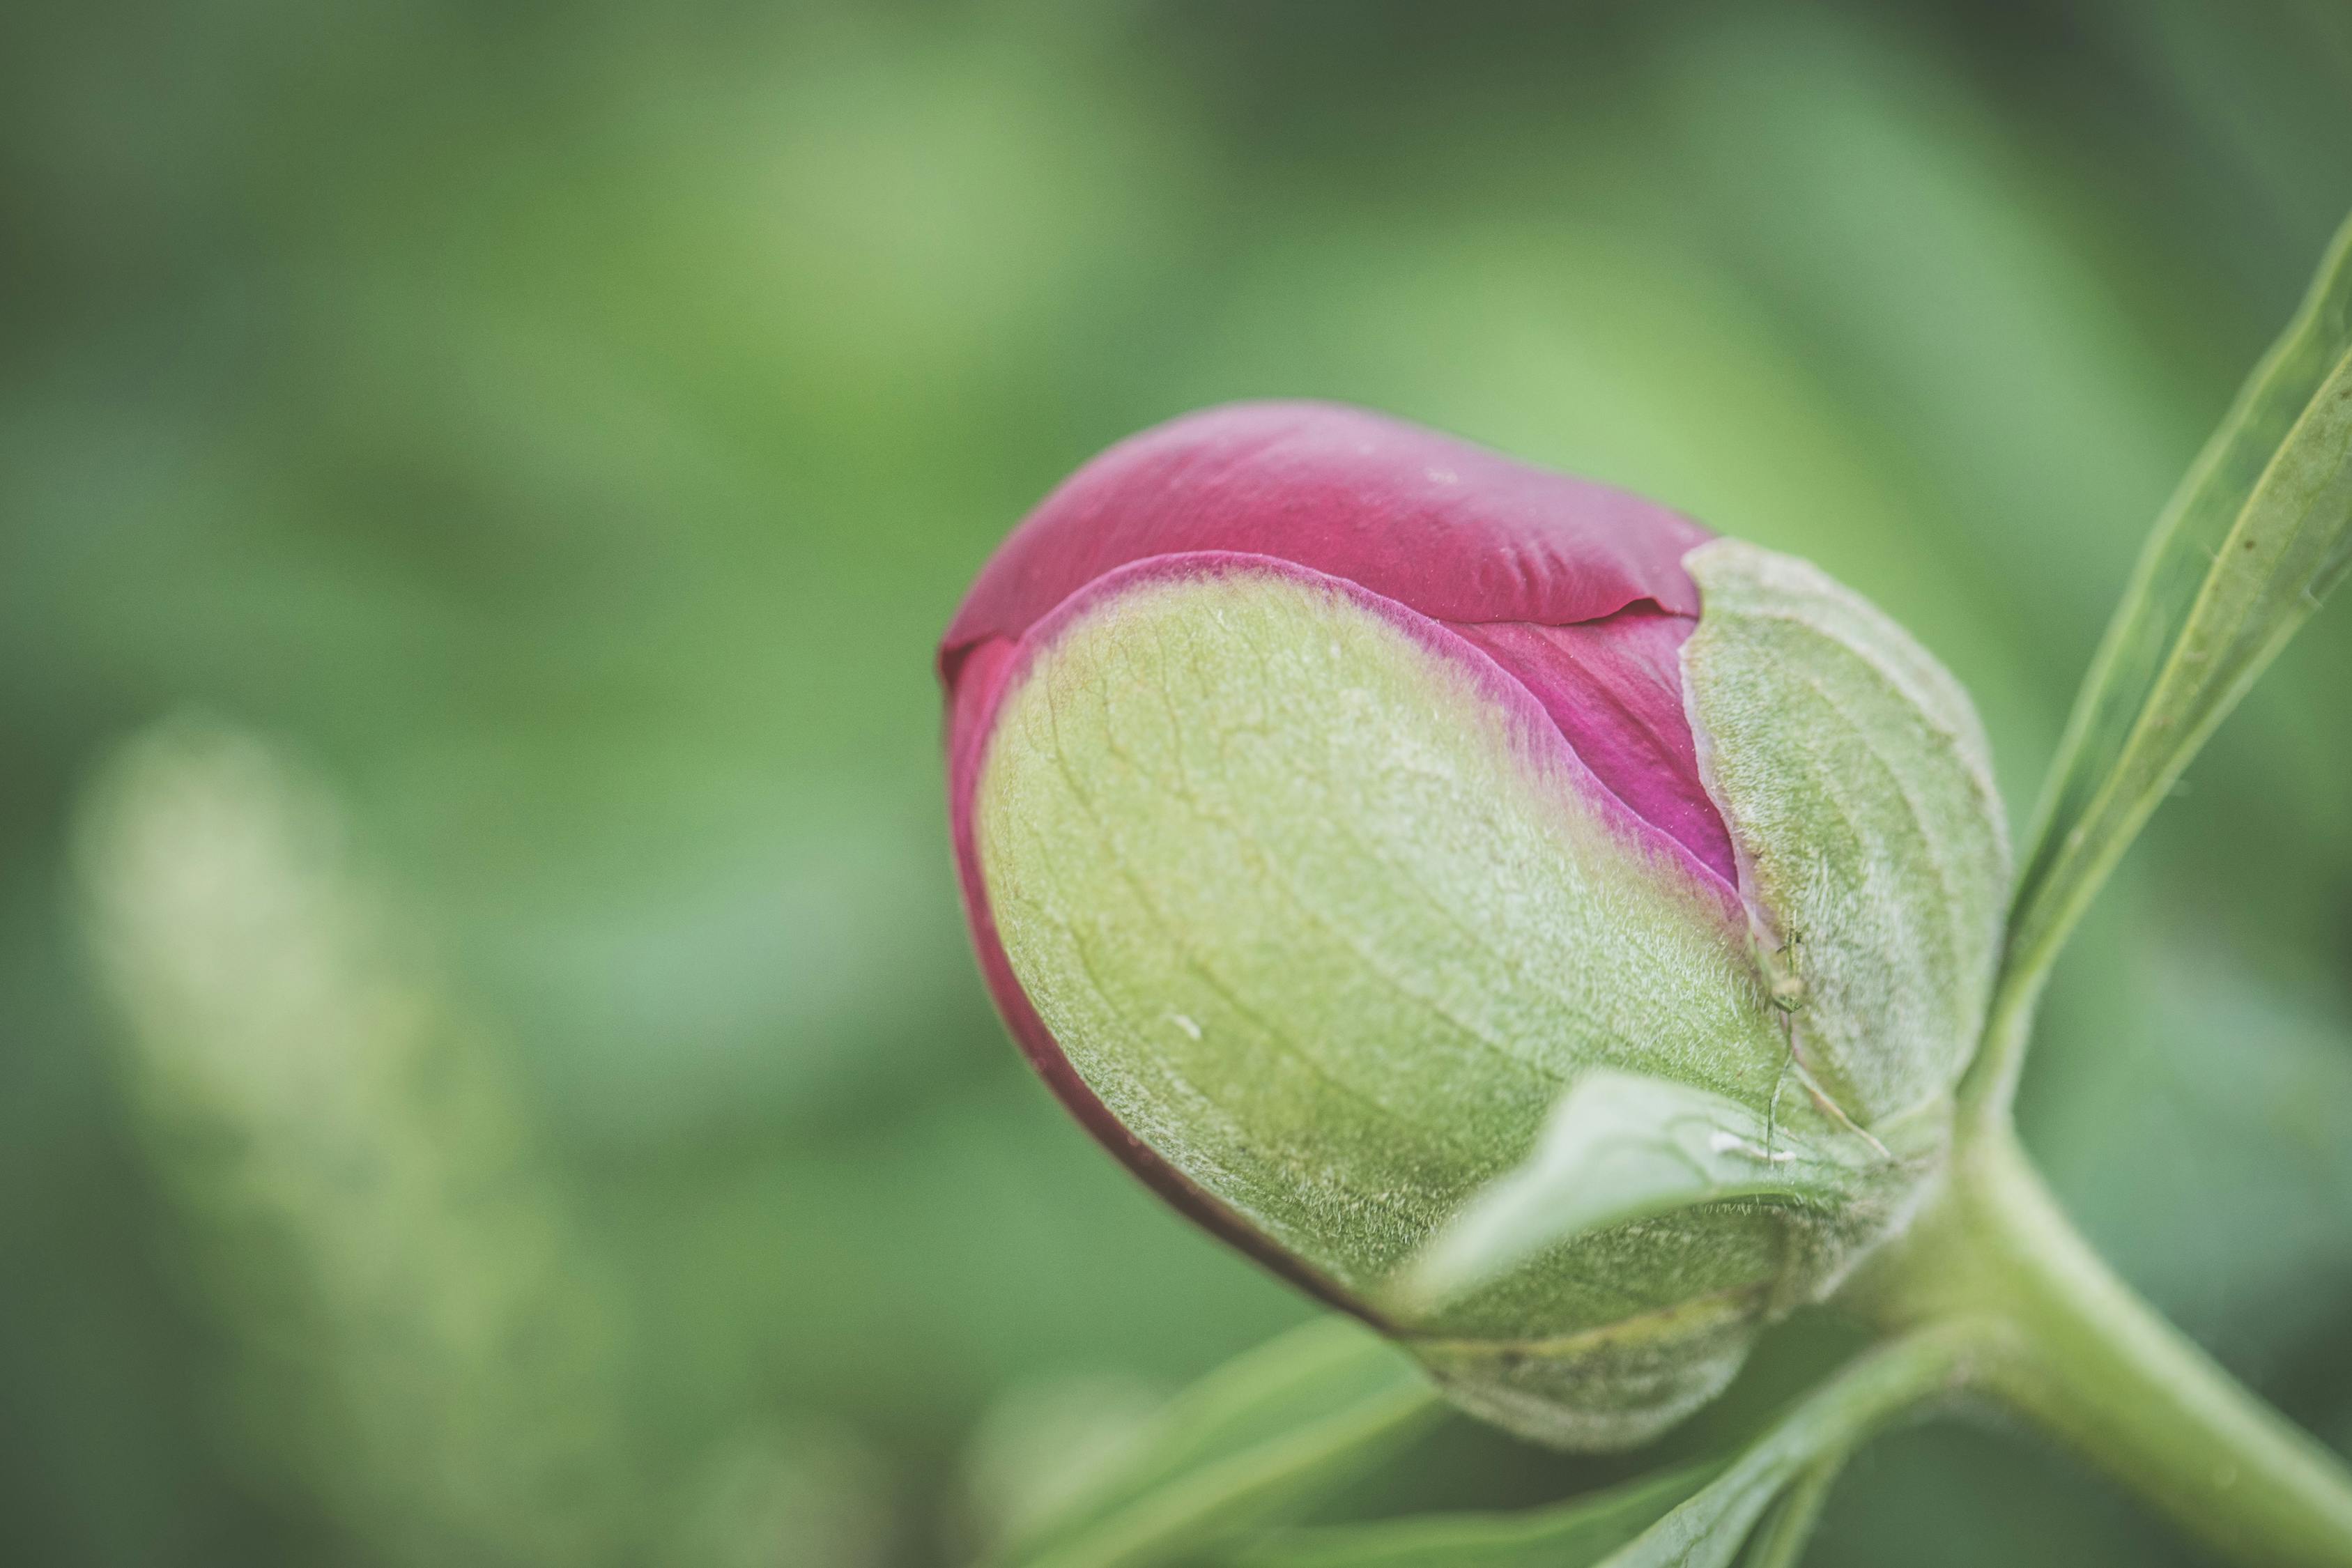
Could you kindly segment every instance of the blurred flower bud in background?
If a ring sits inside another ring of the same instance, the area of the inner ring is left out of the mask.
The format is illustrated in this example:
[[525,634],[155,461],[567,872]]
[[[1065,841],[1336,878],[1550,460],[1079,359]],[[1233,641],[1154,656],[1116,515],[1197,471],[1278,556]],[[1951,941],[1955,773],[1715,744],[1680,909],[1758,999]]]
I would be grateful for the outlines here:
[[589,1564],[656,1560],[669,1568],[860,1568],[887,1561],[898,1530],[887,1464],[856,1431],[784,1412],[716,1434],[702,1449],[655,1465],[632,1440],[626,1310],[499,1060],[494,1034],[451,999],[352,838],[335,794],[265,740],[212,721],[184,718],[155,725],[125,746],[95,783],[81,826],[80,882],[93,957],[127,1024],[125,1073],[142,1111],[140,1130],[179,1207],[176,1246],[231,1336],[226,1420],[240,1461],[390,1564]]
[[124,748],[100,782],[85,816],[80,865],[93,951],[127,1022],[128,1070],[159,1165],[183,1206],[188,1255],[225,1321],[238,1326],[233,1376],[236,1426],[273,1479],[306,1489],[336,1522],[400,1563],[593,1563],[625,1555],[635,1482],[614,1407],[618,1324],[480,1030],[447,1002],[352,853],[338,801],[268,743],[224,726],[187,719],[155,727]]
[[1273,403],[1205,411],[1112,447],[1052,494],[984,568],[940,646],[953,833],[976,948],[1001,1011],[1049,1085],[1106,1145],[1185,1213],[1306,1289],[1400,1338],[1465,1406],[1529,1436],[1575,1447],[1640,1442],[1720,1391],[1765,1321],[1824,1292],[1902,1220],[1947,1141],[1950,1093],[1976,1041],[1996,958],[2009,851],[1982,737],[1967,697],[1933,659],[1872,607],[1804,563],[1724,540],[1665,508],[1358,410]]

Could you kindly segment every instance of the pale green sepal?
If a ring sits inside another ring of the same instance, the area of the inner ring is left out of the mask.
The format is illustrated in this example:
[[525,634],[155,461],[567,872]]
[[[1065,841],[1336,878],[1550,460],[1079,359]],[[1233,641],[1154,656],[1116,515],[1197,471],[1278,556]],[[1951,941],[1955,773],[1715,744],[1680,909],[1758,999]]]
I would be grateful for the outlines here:
[[[1770,1280],[1696,1298],[1572,1335],[1519,1341],[1498,1339],[1412,1339],[1406,1344],[1456,1406],[1535,1441],[1574,1452],[1614,1451],[1649,1443],[1715,1399],[1736,1377],[1769,1315],[1776,1284]],[[1610,1233],[1640,1242],[1645,1228],[1654,1229],[1653,1239],[1670,1248],[1689,1245],[1668,1221]],[[1800,1246],[1790,1250],[1808,1257],[1816,1249]]]
[[[1879,1125],[1884,1140],[1808,1115],[1794,1134],[1736,1102],[1684,1086],[1602,1071],[1589,1075],[1563,1102],[1535,1156],[1474,1199],[1407,1273],[1407,1286],[1442,1297],[1545,1250],[1583,1247],[1705,1245],[1703,1221],[1738,1220],[1776,1235],[1783,1250],[1775,1273],[1753,1285],[1701,1295],[1572,1335],[1531,1340],[1410,1338],[1407,1345],[1460,1407],[1564,1449],[1612,1450],[1651,1441],[1719,1394],[1738,1373],[1761,1328],[1793,1307],[1826,1297],[1874,1247],[1906,1226],[1949,1145],[1951,1100],[1943,1097]],[[1412,1295],[1395,1291],[1376,1300],[1407,1313]]]
[[1710,1091],[1651,1077],[1598,1068],[1582,1076],[1549,1117],[1531,1160],[1475,1197],[1440,1231],[1386,1299],[1427,1310],[1502,1275],[1553,1245],[1584,1232],[1633,1222],[1709,1202],[1746,1197],[1832,1211],[1853,1197],[1870,1172],[1888,1164],[1887,1154],[1857,1133],[1835,1130],[1815,1138],[1788,1137],[1774,1125],[1770,1115]]
[[[1642,1442],[1721,1390],[1770,1317],[1821,1292],[1900,1217],[1927,1151],[1941,1149],[1945,1100],[1935,1093],[1862,1137],[1885,1171],[1833,1208],[1721,1194],[1559,1239],[1439,1308],[1389,1311],[1383,1288],[1465,1204],[1529,1159],[1550,1110],[1573,1082],[1600,1068],[1661,1079],[1747,1106],[1776,1151],[1857,1137],[1842,1109],[1794,1060],[1784,1015],[1772,1006],[1748,918],[1679,851],[1656,842],[1598,787],[1527,695],[1451,635],[1344,586],[1277,570],[1232,569],[1130,582],[1062,626],[1003,700],[974,804],[980,861],[1013,973],[1075,1069],[1124,1129],[1259,1233],[1385,1319],[1458,1405],[1539,1440],[1592,1448]],[[1725,710],[1735,763],[1748,756],[1736,701]],[[1725,634],[1772,641],[1744,617]]]
[[1942,1099],[1955,1084],[1978,1040],[1998,960],[2010,866],[2005,824],[1981,729],[1965,692],[1943,668],[1887,616],[1808,563],[1736,541],[1717,540],[1684,558],[1703,595],[1701,624],[1682,650],[1686,698],[1704,774],[1734,837],[1763,963],[1790,1017],[1791,1045],[1811,1091],[1864,1129]]
[[[1013,968],[1070,1062],[1119,1121],[1182,1173],[1348,1291],[1368,1298],[1473,1194],[1524,1161],[1553,1104],[1579,1074],[1601,1066],[1667,1077],[1766,1107],[1789,1053],[1759,984],[1744,926],[1677,857],[1654,851],[1602,810],[1540,713],[1465,648],[1452,653],[1342,590],[1276,572],[1231,571],[1136,584],[1067,626],[1003,704],[977,798],[979,848],[994,913]],[[1507,1337],[1569,1333],[1770,1277],[1784,1253],[1773,1226],[1717,1216],[1706,1245],[1643,1246],[1619,1237],[1561,1248],[1423,1330]]]

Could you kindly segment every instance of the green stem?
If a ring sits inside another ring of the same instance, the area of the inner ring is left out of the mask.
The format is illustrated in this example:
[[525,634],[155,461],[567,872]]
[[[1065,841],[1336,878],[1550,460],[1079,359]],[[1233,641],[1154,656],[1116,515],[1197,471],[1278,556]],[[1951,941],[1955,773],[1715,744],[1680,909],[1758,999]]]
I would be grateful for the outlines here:
[[2011,1110],[2031,1038],[2034,1018],[2054,952],[2039,949],[2021,952],[2013,947],[2007,956],[1990,1006],[1979,1049],[1958,1088],[1958,1125],[1962,1143],[2001,1140],[2009,1135]]
[[1977,1364],[1979,1385],[2103,1468],[2227,1558],[2246,1564],[2352,1568],[2352,1469],[2234,1380],[2108,1269],[2058,1208],[2006,1128],[1964,1139],[1945,1198],[1854,1290],[1890,1327],[1958,1320],[1984,1321],[1998,1349]]

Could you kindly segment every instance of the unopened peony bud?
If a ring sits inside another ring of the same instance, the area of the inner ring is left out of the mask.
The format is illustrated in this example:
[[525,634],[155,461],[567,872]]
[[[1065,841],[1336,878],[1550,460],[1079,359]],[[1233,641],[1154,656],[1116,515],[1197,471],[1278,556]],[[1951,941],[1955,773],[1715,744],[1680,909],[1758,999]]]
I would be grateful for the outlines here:
[[1770,1318],[1824,1292],[1900,1222],[1947,1142],[1951,1092],[1976,1038],[1995,963],[2008,851],[1977,721],[1952,679],[1885,617],[1804,563],[1723,540],[1661,506],[1356,410],[1284,403],[1212,409],[1114,447],[1055,492],[988,563],[941,643],[953,834],[975,944],[998,1005],[1040,1073],[1097,1137],[1180,1209],[1307,1289],[1396,1335],[1465,1406],[1537,1438],[1586,1447],[1642,1441],[1720,1390]]

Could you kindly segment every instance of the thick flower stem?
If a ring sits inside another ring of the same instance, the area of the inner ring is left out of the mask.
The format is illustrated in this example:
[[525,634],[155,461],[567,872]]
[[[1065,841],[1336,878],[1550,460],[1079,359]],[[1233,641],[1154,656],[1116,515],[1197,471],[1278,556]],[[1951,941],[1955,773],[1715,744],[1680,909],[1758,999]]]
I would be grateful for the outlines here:
[[1857,1300],[1892,1325],[1971,1319],[1985,1321],[1997,1351],[1979,1363],[1978,1385],[2106,1470],[2232,1563],[2352,1568],[2352,1469],[2238,1383],[2110,1271],[2061,1212],[2006,1128],[1966,1139],[1944,1199],[1856,1289]]

